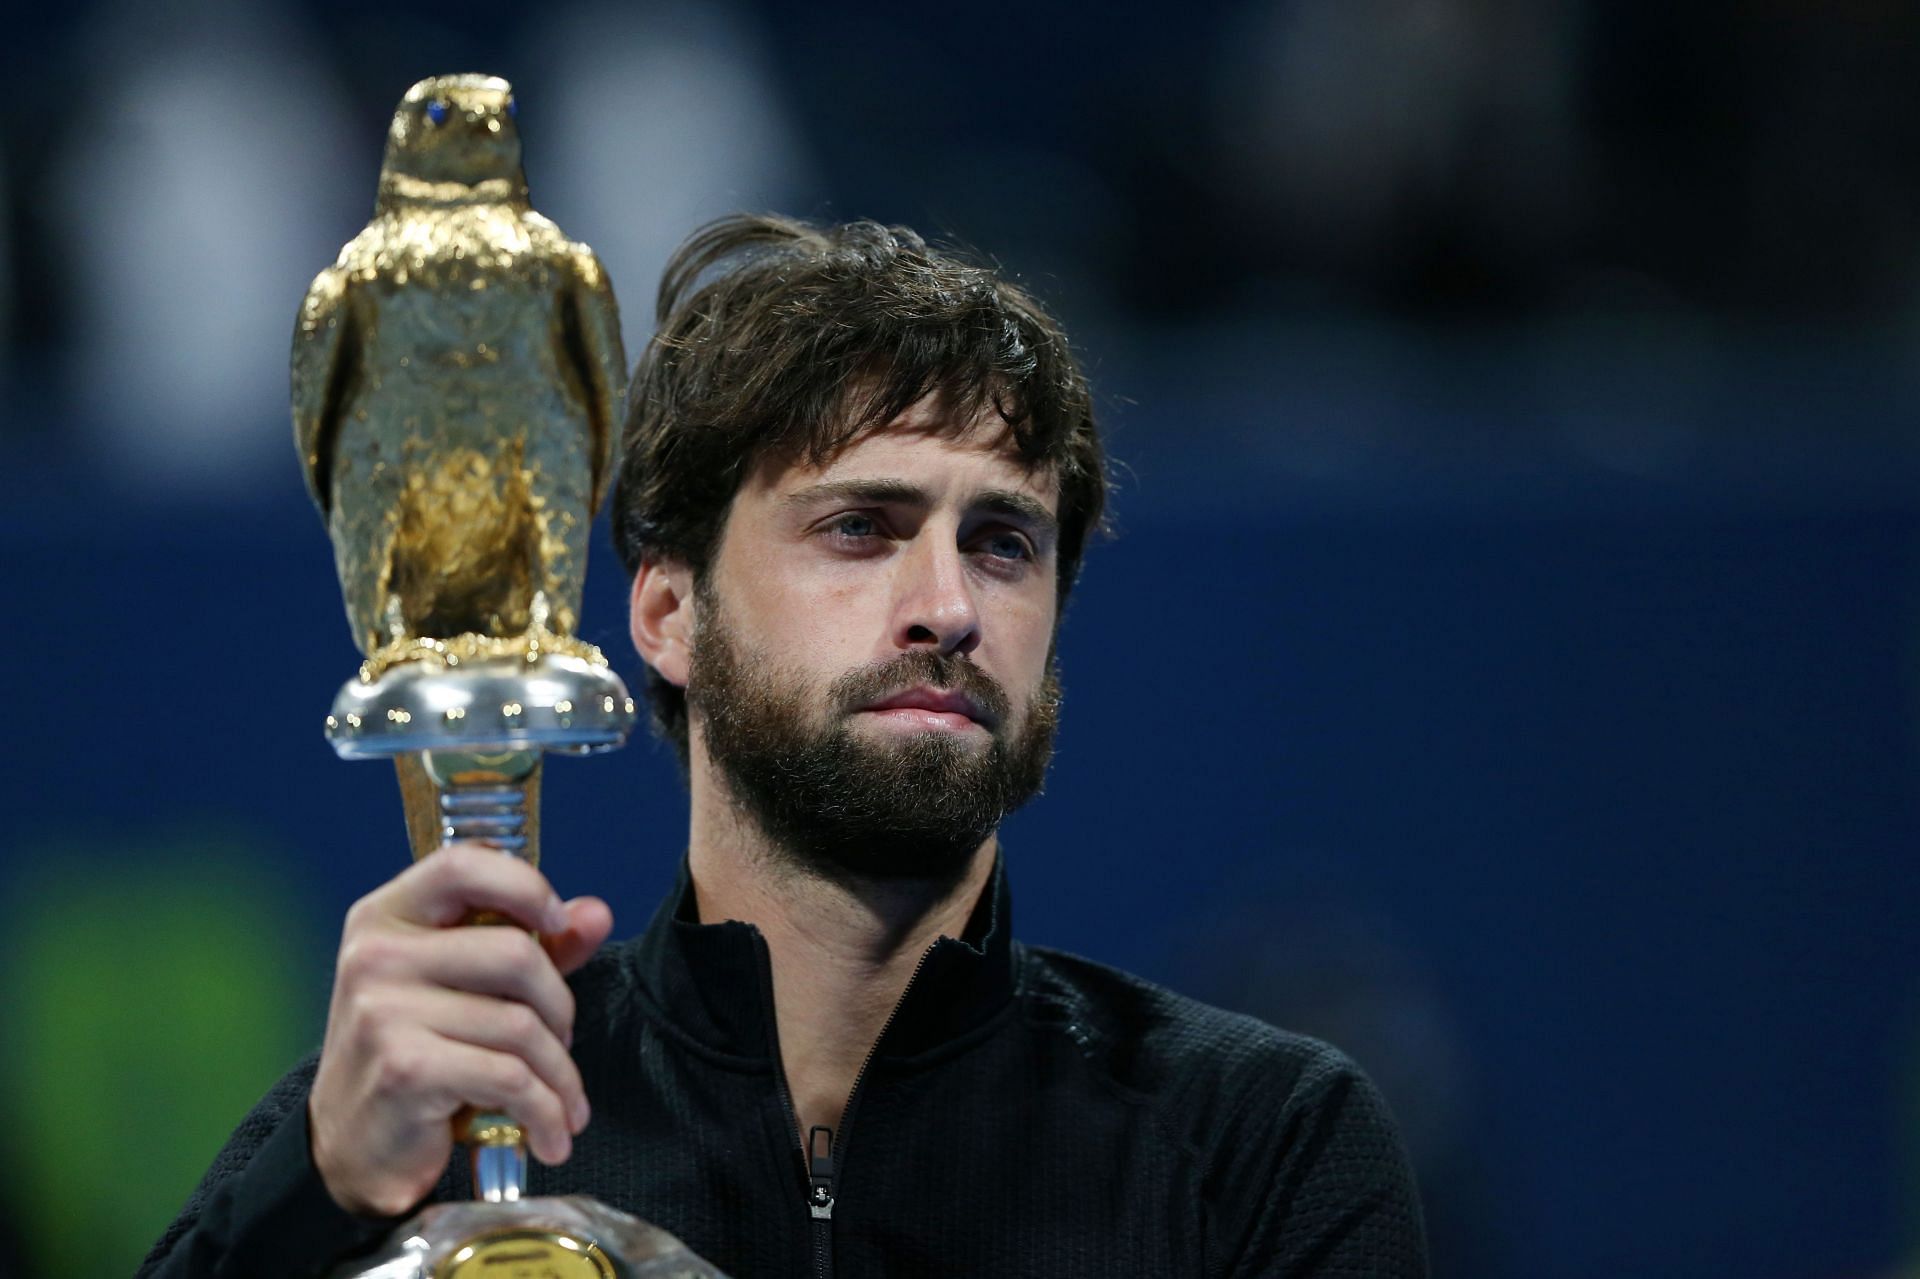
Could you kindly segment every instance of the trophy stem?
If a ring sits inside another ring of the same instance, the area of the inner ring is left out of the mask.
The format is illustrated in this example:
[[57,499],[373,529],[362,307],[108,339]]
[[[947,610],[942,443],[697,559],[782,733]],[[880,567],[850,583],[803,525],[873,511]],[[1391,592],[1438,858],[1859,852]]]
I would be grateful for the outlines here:
[[[421,769],[436,791],[441,842],[481,839],[505,853],[537,864],[536,815],[539,750],[513,750],[491,753],[431,749],[420,754]],[[529,1170],[523,1129],[509,1116],[495,1111],[468,1111],[455,1119],[455,1130],[469,1145],[475,1199],[490,1203],[510,1203],[524,1197]],[[467,922],[482,924],[507,923],[498,916],[479,916]]]
[[[538,865],[538,787],[542,752],[538,749],[517,749],[495,752],[432,749],[419,753],[420,776],[430,787],[438,838],[426,851],[460,839],[486,842],[530,864]],[[403,798],[410,798],[403,769]]]
[[467,1125],[467,1138],[470,1144],[472,1178],[476,1200],[489,1203],[517,1202],[525,1195],[528,1169],[523,1130],[505,1115],[488,1112],[475,1113]]
[[520,856],[527,847],[527,795],[521,787],[481,785],[447,787],[439,792],[442,843],[466,840],[483,840],[505,852]]

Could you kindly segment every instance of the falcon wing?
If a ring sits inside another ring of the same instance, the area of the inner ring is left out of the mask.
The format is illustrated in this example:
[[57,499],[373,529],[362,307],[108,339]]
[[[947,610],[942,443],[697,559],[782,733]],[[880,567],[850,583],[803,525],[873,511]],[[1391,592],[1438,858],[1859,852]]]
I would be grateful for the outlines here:
[[302,304],[293,340],[291,370],[291,395],[295,436],[310,493],[324,516],[330,510],[330,490],[339,413],[353,374],[356,349],[348,290],[350,277],[339,266],[324,269],[313,282]]
[[572,244],[568,259],[571,284],[562,304],[562,357],[573,367],[586,396],[593,464],[590,514],[599,510],[615,467],[626,378],[625,358],[614,294],[600,262],[586,245]]

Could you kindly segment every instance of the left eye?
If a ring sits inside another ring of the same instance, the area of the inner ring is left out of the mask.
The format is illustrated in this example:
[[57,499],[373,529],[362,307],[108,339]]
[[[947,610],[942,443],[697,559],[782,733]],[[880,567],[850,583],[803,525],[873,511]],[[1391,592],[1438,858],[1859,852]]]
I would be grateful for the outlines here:
[[855,539],[863,539],[874,535],[879,531],[873,516],[857,513],[849,513],[837,517],[830,525],[830,531],[840,536]]
[[506,114],[511,118],[517,118],[517,99],[510,97],[507,101],[505,107]]
[[447,103],[443,100],[435,99],[427,104],[426,113],[431,123],[437,126],[445,124],[449,111]]
[[980,544],[987,553],[1001,559],[1020,560],[1030,558],[1030,552],[1025,539],[1015,534],[1003,533],[988,537]]

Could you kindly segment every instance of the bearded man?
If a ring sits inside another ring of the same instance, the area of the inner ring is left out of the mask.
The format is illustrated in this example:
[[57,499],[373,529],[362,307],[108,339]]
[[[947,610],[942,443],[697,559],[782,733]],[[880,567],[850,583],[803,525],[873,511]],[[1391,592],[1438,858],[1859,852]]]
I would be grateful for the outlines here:
[[[656,728],[677,747],[691,796],[688,851],[678,887],[639,939],[603,949],[612,918],[597,899],[562,902],[535,869],[479,847],[444,848],[357,903],[347,917],[324,1047],[249,1114],[143,1274],[275,1274],[352,1255],[429,1197],[465,1198],[465,1171],[449,1167],[449,1120],[464,1102],[509,1111],[527,1127],[537,1194],[587,1193],[666,1228],[739,1279],[776,1275],[1292,1276],[1425,1274],[1420,1208],[1391,1118],[1367,1079],[1335,1049],[1188,1000],[1087,960],[1015,943],[997,825],[1041,788],[1060,705],[1053,641],[1088,539],[1100,527],[1107,480],[1087,385],[1056,322],[1012,284],[898,229],[737,216],[707,228],[681,249],[662,283],[657,334],[634,377],[613,530],[632,578],[631,637],[646,662]],[[539,932],[451,927],[474,910],[497,911]]]

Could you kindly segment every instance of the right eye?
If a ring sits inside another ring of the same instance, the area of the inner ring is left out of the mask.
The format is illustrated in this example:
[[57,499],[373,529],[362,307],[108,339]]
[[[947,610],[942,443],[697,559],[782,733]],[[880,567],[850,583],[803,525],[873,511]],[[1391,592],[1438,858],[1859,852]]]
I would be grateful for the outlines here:
[[825,527],[825,531],[839,540],[864,541],[879,534],[879,526],[873,516],[862,512],[848,512],[833,518]]
[[441,99],[433,99],[426,105],[426,114],[430,122],[435,126],[439,126],[445,123],[449,113],[448,103]]

